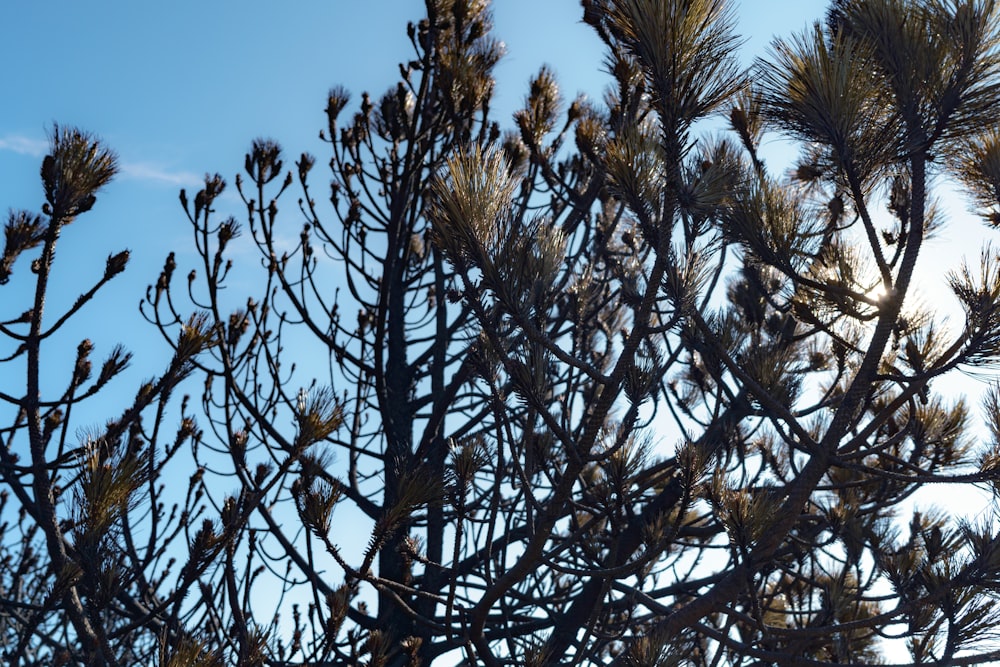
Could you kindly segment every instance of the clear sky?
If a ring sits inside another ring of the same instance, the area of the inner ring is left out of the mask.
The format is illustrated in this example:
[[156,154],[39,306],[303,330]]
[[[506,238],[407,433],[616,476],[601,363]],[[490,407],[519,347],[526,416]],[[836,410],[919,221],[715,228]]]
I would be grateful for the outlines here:
[[[397,63],[409,57],[405,23],[422,15],[423,3],[416,0],[300,0],[282,4],[261,0],[155,3],[102,0],[92,2],[7,0],[0,5],[0,20],[7,28],[0,49],[3,65],[0,77],[5,101],[0,120],[0,198],[32,204],[33,163],[45,147],[45,130],[54,122],[74,124],[100,134],[121,154],[124,170],[113,196],[119,198],[164,191],[168,194],[210,169],[233,170],[251,139],[264,134],[280,139],[289,150],[322,150],[315,134],[324,123],[322,111],[328,87],[340,83],[357,94],[366,89],[377,95],[394,80]],[[599,72],[603,55],[600,43],[581,19],[578,0],[499,0],[495,3],[496,31],[509,50],[499,69],[498,108],[510,111],[522,100],[527,79],[545,61],[556,67],[567,98],[582,90],[599,95],[605,79]],[[743,51],[749,56],[760,53],[773,34],[784,34],[822,16],[823,2],[746,1],[740,10],[740,30],[748,39]]]
[[[421,0],[296,0],[282,4],[268,0],[175,0],[169,3],[126,0],[1,0],[0,19],[6,31],[0,45],[0,90],[4,91],[0,121],[0,208],[39,209],[43,199],[38,172],[52,122],[77,126],[100,135],[120,155],[122,172],[99,198],[96,208],[67,230],[60,251],[54,298],[68,303],[103,272],[105,256],[127,247],[133,250],[131,266],[79,319],[62,353],[70,356],[83,335],[95,339],[100,353],[120,341],[136,352],[133,375],[136,380],[158,372],[169,353],[138,315],[137,305],[170,250],[178,251],[180,276],[187,272],[183,256],[191,246],[189,227],[176,199],[181,186],[196,192],[204,172],[220,172],[231,182],[252,139],[263,135],[281,141],[291,162],[302,150],[315,153],[323,165],[326,146],[318,140],[328,88],[344,84],[358,101],[363,90],[379,96],[398,77],[398,63],[411,58],[405,24],[424,15]],[[498,69],[497,119],[508,119],[524,98],[527,81],[544,62],[554,67],[567,101],[581,91],[599,98],[607,81],[601,42],[583,22],[578,0],[494,0],[495,31],[508,50]],[[745,63],[764,54],[773,36],[787,36],[824,17],[825,0],[746,0],[736,5]],[[928,270],[915,296],[936,304],[943,295],[943,267],[954,268],[964,254],[976,259],[986,231],[960,201],[946,199],[946,216],[951,222],[942,238],[926,244],[921,262]],[[14,303],[18,276],[0,294],[0,314],[24,309]],[[774,138],[765,147],[774,160],[790,160],[795,154]],[[963,375],[946,378],[957,392],[980,387]],[[118,388],[130,395],[135,383],[119,379]],[[296,229],[300,223],[289,210],[288,224]],[[52,358],[50,367],[63,372],[66,366]],[[787,165],[771,162],[774,173]]]
[[[142,343],[154,333],[140,321],[136,309],[146,285],[155,280],[167,251],[185,252],[191,245],[188,226],[176,198],[181,186],[196,192],[205,172],[219,172],[231,182],[252,139],[262,136],[278,139],[290,159],[307,150],[326,160],[317,132],[324,126],[325,95],[332,85],[345,85],[358,101],[363,90],[379,96],[398,77],[398,63],[412,56],[405,32],[406,22],[424,16],[421,0],[297,0],[283,4],[266,0],[177,0],[168,3],[125,0],[3,0],[0,4],[0,24],[6,27],[0,46],[0,89],[4,92],[0,126],[0,208],[40,209],[42,198],[38,169],[52,124],[74,125],[101,136],[121,157],[121,174],[102,194],[95,209],[64,236],[56,278],[66,300],[75,299],[78,286],[100,276],[106,254],[128,247],[134,252],[128,271],[77,322],[78,331],[108,345],[121,341],[138,353],[135,365],[146,376],[160,367],[167,352],[162,346]],[[523,100],[528,80],[544,62],[555,68],[567,101],[582,91],[599,98],[608,79],[602,72],[603,46],[585,23],[578,0],[495,0],[496,35],[506,43],[507,54],[498,69],[497,119],[506,120]],[[746,62],[762,54],[773,36],[800,30],[823,15],[824,1],[749,0],[737,6]],[[4,301],[12,298],[14,283],[5,290]]]
[[[323,148],[314,138],[323,121],[324,94],[331,85],[342,84],[357,94],[366,89],[378,94],[394,80],[397,63],[409,57],[405,21],[421,17],[423,4],[417,0],[300,0],[282,4],[259,0],[153,3],[105,0],[81,3],[74,0],[5,0],[0,6],[0,20],[7,28],[0,50],[4,65],[0,77],[5,103],[0,119],[0,168],[5,176],[0,195],[5,201],[22,198],[34,175],[18,178],[45,147],[44,131],[53,121],[74,124],[100,134],[121,154],[129,192],[116,188],[115,197],[132,197],[136,191],[174,190],[209,169],[231,170],[252,138],[269,134],[294,150]],[[497,34],[507,45],[509,54],[499,68],[499,108],[513,109],[523,96],[526,79],[545,61],[555,66],[569,98],[579,90],[600,94],[601,43],[581,21],[578,0],[498,0],[495,4]],[[786,34],[821,16],[824,3],[814,0],[791,3],[778,0],[755,0],[740,6],[740,31],[747,37],[746,56],[759,55],[773,34]]]
[[[176,199],[180,187],[196,190],[204,172],[220,172],[231,182],[252,139],[265,135],[279,140],[291,158],[306,150],[327,161],[317,133],[325,124],[323,110],[328,88],[341,83],[359,99],[363,89],[378,95],[396,80],[398,63],[411,57],[405,34],[406,21],[421,18],[424,4],[417,0],[174,0],[168,3],[127,0],[1,0],[0,19],[5,34],[0,43],[0,208],[40,209],[43,197],[37,172],[52,122],[77,126],[100,135],[121,156],[122,174],[100,197],[94,211],[82,217],[64,236],[55,296],[67,302],[103,272],[105,256],[126,247],[134,251],[129,271],[78,322],[68,353],[84,335],[95,339],[104,353],[117,341],[137,352],[134,376],[145,377],[162,367],[169,352],[136,312],[146,285],[155,280],[167,251],[190,248],[189,227]],[[582,22],[578,0],[494,0],[496,32],[509,51],[498,70],[498,118],[507,119],[525,95],[527,79],[545,62],[555,68],[567,101],[582,91],[599,98],[605,83],[600,42]],[[745,0],[737,7],[746,63],[763,54],[772,37],[797,32],[824,15],[823,0]],[[938,268],[944,256],[951,267],[961,253],[976,257],[984,229],[959,205],[949,208],[948,217],[962,226],[960,235],[927,245],[925,261]],[[0,315],[10,312],[14,289],[0,290]],[[119,381],[121,391],[134,392],[135,382]],[[179,274],[188,272],[182,259]]]

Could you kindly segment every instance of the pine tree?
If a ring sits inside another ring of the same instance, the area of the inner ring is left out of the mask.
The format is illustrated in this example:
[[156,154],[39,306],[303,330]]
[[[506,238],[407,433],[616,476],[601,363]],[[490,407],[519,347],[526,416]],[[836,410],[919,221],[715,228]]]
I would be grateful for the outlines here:
[[[77,129],[56,126],[40,170],[45,200],[40,213],[9,211],[0,261],[0,285],[20,282],[2,302],[2,384],[0,399],[8,425],[0,428],[0,518],[0,650],[5,665],[136,665],[221,664],[219,656],[198,643],[186,627],[188,609],[183,602],[226,537],[208,520],[198,529],[201,471],[192,471],[186,498],[164,487],[171,459],[201,437],[184,401],[179,407],[179,426],[173,431],[164,415],[175,415],[171,392],[189,376],[203,342],[182,332],[175,354],[162,374],[140,385],[133,401],[98,428],[76,416],[93,408],[110,383],[130,364],[131,354],[116,346],[95,370],[95,344],[88,338],[79,339],[69,368],[55,369],[53,346],[74,349],[70,323],[109,282],[126,270],[128,250],[109,255],[92,286],[65,307],[49,299],[56,283],[66,283],[70,266],[56,264],[56,248],[88,230],[80,218],[94,207],[96,195],[117,173],[117,157],[94,137]],[[85,267],[73,267],[75,274],[86,273]]]
[[[993,379],[1000,348],[1000,257],[986,247],[980,267],[935,267],[967,317],[957,331],[913,299],[917,259],[929,233],[953,233],[932,197],[945,178],[958,182],[989,225],[1000,217],[1000,12],[991,0],[838,0],[809,31],[773,43],[769,57],[742,70],[731,4],[725,0],[584,0],[583,15],[605,44],[613,84],[602,102],[562,100],[553,71],[540,69],[510,131],[492,117],[493,69],[502,54],[485,0],[427,0],[427,17],[407,29],[414,58],[400,66],[400,81],[377,100],[365,93],[353,115],[346,90],[330,90],[322,138],[329,146],[330,190],[315,190],[316,157],[303,153],[290,170],[277,141],[256,139],[235,182],[243,220],[229,215],[223,176],[210,176],[196,195],[181,194],[199,264],[183,281],[172,253],[142,307],[176,352],[166,379],[144,386],[134,407],[74,456],[50,443],[84,379],[58,400],[39,399],[31,371],[41,338],[40,307],[4,325],[3,334],[26,343],[27,397],[2,396],[23,411],[5,437],[4,481],[37,529],[6,547],[5,590],[17,588],[20,563],[46,553],[47,574],[28,578],[38,590],[51,585],[51,613],[25,616],[22,598],[3,602],[10,655],[57,657],[52,645],[79,646],[58,659],[89,664],[127,664],[155,649],[164,665],[199,660],[245,665],[615,664],[620,665],[838,665],[879,663],[892,637],[907,647],[914,664],[983,664],[1000,659],[996,637],[1000,534],[994,519],[977,524],[907,503],[926,484],[995,486],[1000,458],[1000,389],[988,389],[981,421],[965,400],[941,395],[935,381],[960,371]],[[93,192],[111,176],[114,160],[81,134],[89,162],[68,167],[57,132],[45,182],[50,221],[12,213],[2,266],[7,276],[19,252],[41,246],[36,272],[42,296],[58,228],[93,204]],[[177,443],[159,448],[139,416],[149,410],[162,425],[171,391],[186,376],[201,393],[201,432],[186,406]],[[176,452],[190,453],[193,476],[182,512],[165,518],[156,481]],[[139,524],[181,526],[211,516],[186,549],[122,547]],[[769,131],[801,146],[800,160],[789,172],[764,160],[758,148]],[[129,584],[107,594],[108,568],[86,569],[94,562],[115,563]],[[144,574],[178,551],[189,559],[158,578]],[[73,505],[52,505],[55,478],[63,489],[78,488]],[[23,439],[34,458],[26,468],[10,457]],[[704,121],[720,117],[729,125],[721,136],[703,133]],[[248,246],[260,259],[258,271],[241,257]],[[114,255],[108,274],[125,267]]]

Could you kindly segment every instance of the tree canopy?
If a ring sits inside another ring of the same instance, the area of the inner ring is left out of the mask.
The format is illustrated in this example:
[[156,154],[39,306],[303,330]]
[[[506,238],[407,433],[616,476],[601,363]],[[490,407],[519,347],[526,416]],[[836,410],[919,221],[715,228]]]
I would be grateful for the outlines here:
[[[304,152],[291,164],[276,140],[255,139],[236,178],[209,174],[198,193],[179,193],[198,264],[184,267],[172,252],[146,292],[140,311],[173,354],[165,369],[99,427],[72,417],[128,365],[129,354],[117,347],[96,370],[86,338],[56,385],[39,370],[47,349],[75,344],[70,321],[128,262],[128,252],[108,256],[103,277],[62,313],[47,307],[56,255],[116,171],[115,155],[86,131],[56,126],[41,171],[45,205],[7,215],[0,281],[30,271],[29,302],[3,301],[0,398],[11,417],[1,428],[0,652],[11,665],[514,665],[872,665],[907,652],[911,664],[982,664],[999,661],[1000,526],[993,515],[976,522],[909,502],[925,485],[997,487],[1000,451],[1000,256],[986,246],[978,266],[932,267],[966,315],[956,327],[913,297],[918,256],[928,235],[956,233],[933,195],[953,182],[989,225],[1000,226],[1000,16],[994,0],[837,0],[809,30],[777,41],[748,71],[736,59],[740,40],[728,0],[583,0],[583,18],[602,39],[613,83],[602,100],[562,100],[554,72],[540,69],[511,125],[492,116],[493,69],[503,54],[486,0],[426,0],[426,17],[406,27],[412,54],[393,88],[355,104],[342,87],[328,94],[323,160]],[[989,380],[983,410],[938,390],[938,379],[958,372]],[[795,165],[769,165],[758,150],[767,132],[801,148]]]

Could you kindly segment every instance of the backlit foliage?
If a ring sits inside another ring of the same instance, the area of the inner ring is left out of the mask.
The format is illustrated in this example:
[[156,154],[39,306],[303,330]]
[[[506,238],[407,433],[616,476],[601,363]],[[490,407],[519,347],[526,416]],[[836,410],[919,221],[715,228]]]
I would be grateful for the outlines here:
[[[115,376],[128,360],[118,349],[92,381],[89,344],[82,343],[66,394],[38,398],[41,301],[1,326],[14,345],[8,364],[25,358],[27,389],[1,396],[18,414],[3,433],[4,514],[23,538],[5,540],[0,583],[21,596],[0,602],[3,649],[22,664],[46,662],[277,665],[785,665],[875,664],[902,650],[917,664],[983,664],[998,661],[1000,536],[995,516],[966,520],[909,502],[926,485],[995,488],[1000,462],[1000,392],[991,388],[981,413],[961,397],[941,395],[937,379],[961,372],[994,381],[1000,348],[1000,259],[987,247],[977,268],[929,266],[929,280],[949,284],[965,320],[950,328],[913,298],[916,264],[927,236],[953,232],[932,198],[937,184],[952,176],[984,218],[995,225],[1000,205],[997,115],[1000,111],[1000,11],[991,0],[836,0],[822,23],[780,40],[747,72],[740,67],[732,4],[726,0],[584,0],[583,17],[605,44],[612,82],[602,102],[562,99],[555,72],[541,68],[509,129],[492,118],[493,69],[502,54],[485,0],[426,0],[427,17],[406,28],[413,55],[382,97],[362,93],[355,109],[342,87],[329,91],[324,132],[329,158],[301,154],[293,167],[273,139],[255,139],[233,186],[214,174],[197,194],[179,196],[194,236],[194,268],[170,254],[141,308],[176,354],[165,376],[144,386],[124,416],[77,443],[66,430],[65,411]],[[48,215],[10,213],[0,276],[7,281],[31,252],[41,295],[60,228],[93,205],[93,194],[113,173],[114,159],[82,132],[57,130],[43,171]],[[169,392],[185,377],[201,396],[198,428],[185,401],[177,440],[162,441]],[[792,169],[763,160],[759,146],[776,135],[802,148]],[[190,465],[188,491],[161,492],[165,461],[182,453]],[[703,122],[723,118],[730,125],[722,135],[702,134]],[[105,281],[125,268],[122,254],[108,259]],[[230,187],[243,206],[221,196]]]

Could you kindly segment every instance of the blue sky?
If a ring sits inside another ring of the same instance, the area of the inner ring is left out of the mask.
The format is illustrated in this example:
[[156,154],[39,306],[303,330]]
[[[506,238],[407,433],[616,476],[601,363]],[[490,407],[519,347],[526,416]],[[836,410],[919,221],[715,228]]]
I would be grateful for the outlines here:
[[[154,373],[168,353],[164,346],[146,343],[155,333],[139,319],[136,307],[148,283],[154,281],[167,252],[191,247],[188,227],[176,199],[181,186],[196,191],[205,172],[220,172],[231,182],[252,139],[265,135],[279,140],[291,158],[306,150],[326,160],[317,132],[325,125],[323,110],[329,87],[343,84],[357,101],[365,89],[378,96],[396,80],[398,63],[410,58],[405,24],[424,15],[420,0],[300,0],[281,4],[264,0],[179,0],[169,3],[99,0],[88,2],[11,0],[0,3],[0,24],[7,28],[0,46],[0,88],[5,94],[0,133],[0,207],[38,210],[43,200],[37,171],[47,146],[46,133],[54,122],[81,127],[102,137],[121,157],[121,173],[99,198],[97,206],[68,231],[61,249],[54,297],[65,302],[75,298],[80,284],[100,276],[106,254],[129,247],[133,252],[130,267],[77,322],[76,334],[94,337],[100,349],[122,341],[138,353],[135,365],[143,376]],[[567,101],[582,91],[599,98],[607,79],[602,70],[602,44],[582,21],[579,0],[497,0],[494,4],[496,33],[507,45],[507,54],[498,69],[497,119],[507,120],[523,99],[528,80],[544,62],[555,68]],[[756,0],[737,5],[746,60],[763,53],[772,36],[799,30],[822,16],[825,3],[815,0],[788,3],[777,0]],[[16,277],[4,296],[9,306],[16,287]]]
[[[119,341],[137,354],[129,378],[120,379],[111,389],[130,396],[139,380],[159,371],[170,352],[138,314],[137,305],[171,249],[178,251],[180,276],[190,268],[190,229],[176,199],[181,186],[195,192],[205,172],[221,172],[231,183],[253,138],[265,136],[279,140],[290,159],[307,150],[326,162],[325,146],[316,136],[325,123],[323,109],[330,86],[343,85],[352,92],[355,103],[366,89],[376,97],[397,80],[398,64],[411,56],[405,33],[406,22],[423,16],[422,0],[298,0],[283,4],[267,0],[178,0],[168,3],[125,0],[5,0],[0,3],[0,22],[6,29],[0,48],[0,90],[5,91],[0,129],[0,208],[40,209],[43,197],[37,172],[52,122],[77,126],[100,135],[121,156],[122,174],[102,193],[94,210],[65,231],[54,278],[53,305],[68,304],[103,273],[105,256],[128,247],[133,251],[130,267],[85,310],[65,340],[49,349],[46,370],[65,373],[65,362],[85,335],[94,339],[102,356]],[[555,68],[566,101],[583,92],[599,98],[606,83],[601,42],[583,22],[578,0],[494,0],[495,33],[508,47],[497,72],[496,119],[507,120],[524,98],[528,80],[544,62]],[[988,232],[958,199],[944,198],[949,223],[943,236],[926,244],[920,263],[927,270],[913,297],[937,306],[946,298],[942,267],[955,269],[965,254],[975,262]],[[745,63],[764,54],[773,36],[787,36],[824,17],[825,0],[746,0],[736,5]],[[23,265],[0,297],[0,317],[25,310],[17,278],[30,277]],[[775,137],[764,145],[775,174],[796,154]],[[951,391],[979,391],[982,385],[955,373],[944,380]],[[297,231],[299,223],[289,209],[288,224]]]
[[[106,255],[128,247],[134,252],[128,271],[87,308],[59,352],[70,355],[83,335],[95,339],[100,353],[120,341],[137,353],[132,376],[146,377],[162,366],[169,354],[136,310],[147,284],[154,282],[167,252],[178,250],[180,276],[188,272],[182,256],[191,245],[189,228],[176,199],[180,187],[196,190],[205,172],[220,172],[231,182],[252,139],[265,135],[280,140],[290,158],[308,150],[325,162],[325,146],[317,138],[328,88],[340,84],[352,91],[355,102],[365,89],[378,96],[396,80],[398,63],[411,57],[404,27],[424,14],[420,0],[299,0],[281,4],[266,0],[178,0],[168,3],[121,0],[5,0],[0,3],[0,24],[6,28],[0,47],[0,90],[4,91],[0,135],[0,208],[39,209],[43,199],[37,172],[52,122],[77,126],[100,135],[121,157],[122,173],[99,198],[96,208],[67,230],[59,253],[53,298],[67,304],[102,274]],[[496,35],[506,43],[508,54],[498,68],[497,119],[508,119],[525,95],[528,78],[545,62],[555,69],[567,101],[582,91],[599,98],[605,84],[601,43],[582,21],[578,0],[495,0]],[[949,224],[941,238],[927,243],[920,264],[928,269],[914,296],[937,306],[943,295],[943,267],[955,268],[965,254],[975,262],[988,232],[958,199],[943,199]],[[746,0],[737,6],[745,62],[764,54],[772,37],[788,35],[823,17],[827,2],[821,0]],[[0,297],[0,315],[23,312],[16,276]],[[789,161],[795,154],[771,138],[767,153]],[[964,375],[947,378],[954,390],[980,389]],[[123,379],[120,389],[130,394],[136,385]],[[48,368],[64,369],[57,357]],[[771,162],[772,172],[785,166]]]
[[[6,102],[0,125],[0,167],[8,177],[44,149],[44,131],[53,121],[81,126],[101,135],[123,156],[123,180],[171,191],[207,170],[231,168],[254,136],[273,135],[291,149],[320,149],[315,133],[323,124],[322,109],[328,87],[340,83],[357,94],[366,89],[378,94],[393,81],[397,63],[410,55],[404,32],[407,19],[420,17],[423,3],[416,0],[386,0],[363,3],[338,0],[302,0],[282,5],[264,0],[154,3],[107,0],[84,3],[60,0],[39,3],[16,0],[0,6],[0,21],[8,27],[0,51],[5,66],[1,77]],[[545,61],[556,67],[568,98],[581,89],[598,95],[603,84],[601,44],[581,21],[578,0],[499,0],[495,5],[497,33],[507,44],[509,54],[499,68],[498,108],[510,112],[521,100],[527,78]],[[758,0],[742,6],[740,30],[748,37],[745,54],[759,54],[772,35],[802,28],[809,19],[821,17],[823,4],[817,1],[792,3]],[[31,182],[5,180],[0,193],[6,201]]]
[[[358,101],[364,89],[378,95],[396,80],[397,64],[411,57],[405,34],[406,21],[422,17],[423,3],[416,0],[295,0],[283,3],[265,0],[175,0],[169,3],[128,0],[3,0],[0,4],[0,25],[6,27],[0,45],[0,90],[4,93],[0,130],[0,208],[39,209],[43,199],[37,171],[53,121],[98,133],[121,157],[122,173],[99,199],[96,207],[65,232],[54,291],[55,300],[67,303],[103,272],[105,256],[127,247],[134,251],[128,271],[87,310],[62,347],[70,355],[82,336],[94,337],[102,356],[118,341],[137,352],[132,379],[148,376],[162,366],[170,353],[138,315],[137,305],[169,251],[190,248],[189,228],[176,199],[180,187],[196,190],[204,172],[219,172],[231,182],[252,139],[265,135],[279,140],[290,157],[309,150],[325,162],[325,145],[318,140],[328,88],[342,83]],[[555,69],[567,101],[582,91],[599,98],[605,83],[600,42],[580,20],[579,0],[494,0],[496,32],[509,51],[498,69],[497,117],[506,120],[525,96],[527,79],[545,62]],[[772,37],[797,31],[823,16],[826,1],[746,0],[737,6],[746,62],[763,53]],[[947,213],[962,231],[926,247],[924,264],[953,266],[962,253],[976,257],[985,230],[957,203]],[[22,311],[15,281],[0,293],[0,316]],[[930,300],[942,284],[939,270],[926,287]],[[118,381],[116,389],[129,395],[137,385],[127,379]],[[970,380],[959,375],[956,386],[967,387]],[[48,368],[64,371],[57,358]],[[179,275],[188,272],[182,258]]]

